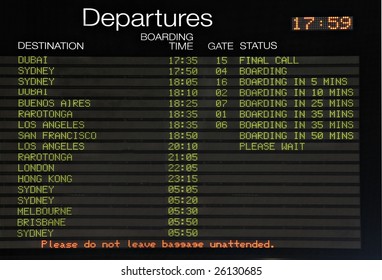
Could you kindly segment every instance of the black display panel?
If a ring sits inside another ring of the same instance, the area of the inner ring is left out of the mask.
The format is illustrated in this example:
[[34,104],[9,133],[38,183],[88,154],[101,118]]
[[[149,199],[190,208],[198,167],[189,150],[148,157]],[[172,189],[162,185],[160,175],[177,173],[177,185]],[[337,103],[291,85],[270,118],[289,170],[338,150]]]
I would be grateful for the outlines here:
[[381,257],[380,110],[381,79],[380,62],[380,3],[366,4],[361,1],[322,1],[318,4],[299,1],[236,1],[228,4],[200,1],[181,3],[177,1],[116,1],[112,2],[68,1],[61,3],[21,1],[18,6],[3,4],[1,19],[2,43],[0,47],[0,148],[0,253],[2,258],[59,259],[92,258],[108,259],[175,258],[225,258],[376,259]]

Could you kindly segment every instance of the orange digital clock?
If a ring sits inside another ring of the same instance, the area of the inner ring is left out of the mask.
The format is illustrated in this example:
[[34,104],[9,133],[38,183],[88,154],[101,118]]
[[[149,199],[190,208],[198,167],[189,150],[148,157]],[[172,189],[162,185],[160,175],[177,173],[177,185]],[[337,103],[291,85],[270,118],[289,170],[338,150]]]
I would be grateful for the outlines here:
[[353,16],[333,16],[317,17],[309,16],[307,17],[292,17],[292,31],[324,31],[328,30],[337,31],[344,31],[353,30]]

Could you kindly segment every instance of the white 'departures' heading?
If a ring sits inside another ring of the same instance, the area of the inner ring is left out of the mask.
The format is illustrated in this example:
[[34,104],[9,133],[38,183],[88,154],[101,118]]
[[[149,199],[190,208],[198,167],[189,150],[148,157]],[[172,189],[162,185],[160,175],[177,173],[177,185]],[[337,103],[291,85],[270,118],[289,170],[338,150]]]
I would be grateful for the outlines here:
[[152,13],[135,13],[131,14],[123,13],[101,13],[97,10],[93,8],[83,8],[83,27],[90,27],[100,25],[107,27],[112,27],[119,32],[120,28],[131,27],[203,27],[210,27],[213,23],[211,13],[206,13],[201,14],[195,13],[164,13],[159,10]]

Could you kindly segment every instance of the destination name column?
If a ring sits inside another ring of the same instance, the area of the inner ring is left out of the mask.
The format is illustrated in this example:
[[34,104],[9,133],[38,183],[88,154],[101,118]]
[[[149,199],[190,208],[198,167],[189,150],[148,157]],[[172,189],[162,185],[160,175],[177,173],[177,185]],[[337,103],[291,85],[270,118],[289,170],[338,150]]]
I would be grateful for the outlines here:
[[84,120],[73,120],[74,116],[73,108],[91,106],[91,100],[76,100],[72,98],[57,98],[50,96],[50,90],[54,85],[56,80],[55,76],[57,68],[50,65],[50,59],[46,56],[19,56],[17,71],[18,76],[17,83],[18,130],[17,163],[17,206],[17,237],[30,239],[47,238],[55,237],[55,229],[67,227],[67,217],[72,215],[73,207],[59,203],[60,198],[54,195],[61,188],[74,182],[74,175],[64,173],[63,166],[73,161],[73,151],[85,151],[85,136],[89,135],[89,140],[96,139],[96,133],[82,131],[87,127]]

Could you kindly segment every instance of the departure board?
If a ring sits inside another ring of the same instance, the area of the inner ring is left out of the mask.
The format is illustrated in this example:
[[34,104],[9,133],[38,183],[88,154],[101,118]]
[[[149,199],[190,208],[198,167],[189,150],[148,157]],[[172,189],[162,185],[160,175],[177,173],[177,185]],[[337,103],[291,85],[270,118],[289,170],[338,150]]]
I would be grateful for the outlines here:
[[218,2],[194,1],[187,4],[174,1],[121,1],[90,3],[83,1],[38,4],[23,0],[17,8],[7,7],[1,11],[0,82],[0,253],[2,258],[164,258],[170,256],[180,258],[230,257],[241,258],[379,258],[381,253],[380,110],[380,2],[365,4],[361,1],[324,1],[318,5],[308,1],[236,1],[226,5]]

